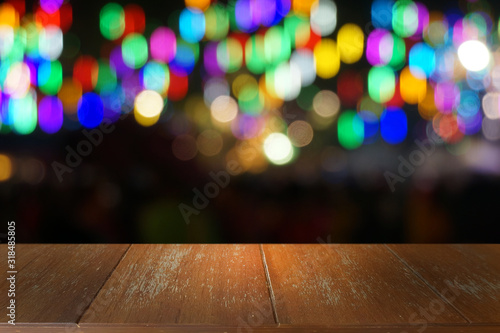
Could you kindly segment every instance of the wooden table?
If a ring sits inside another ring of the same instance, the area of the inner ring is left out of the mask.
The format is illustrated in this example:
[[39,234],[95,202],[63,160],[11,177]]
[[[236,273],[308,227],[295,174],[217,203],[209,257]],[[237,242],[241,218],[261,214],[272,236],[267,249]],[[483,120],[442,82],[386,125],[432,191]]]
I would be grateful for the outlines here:
[[[0,279],[0,332],[97,332],[269,332],[273,331],[294,332],[386,333],[433,332],[500,332],[500,245],[342,245],[320,244],[297,245],[83,245],[17,245],[16,308],[16,326],[8,325],[6,315],[8,284],[6,278]],[[6,245],[1,245],[1,273],[6,275]]]

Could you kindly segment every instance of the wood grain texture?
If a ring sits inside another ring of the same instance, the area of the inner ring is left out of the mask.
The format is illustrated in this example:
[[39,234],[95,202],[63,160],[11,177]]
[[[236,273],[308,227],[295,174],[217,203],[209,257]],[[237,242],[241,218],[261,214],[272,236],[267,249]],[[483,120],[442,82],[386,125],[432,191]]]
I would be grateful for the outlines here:
[[[300,333],[304,332],[371,333],[500,333],[499,303],[500,275],[500,245],[263,245],[261,251],[259,245],[132,245],[128,250],[128,245],[22,245],[17,246],[17,326],[5,324],[6,318],[0,324],[0,332],[51,333],[170,333],[191,332],[266,333],[275,332]],[[6,281],[0,279],[0,293],[6,294]],[[6,307],[6,297],[0,297],[0,307]],[[6,255],[2,257],[0,269],[4,270]],[[272,288],[266,283],[271,280]]]
[[172,324],[189,324],[230,326],[239,327],[262,325],[275,325],[261,254],[258,245],[133,245],[82,318],[80,326],[103,323],[124,323],[133,324],[142,323],[167,325]]
[[500,323],[500,245],[389,245],[388,247],[434,289],[439,293],[472,323]]
[[[451,307],[446,304],[409,269],[383,246],[369,245],[263,245],[269,271],[270,279],[276,299],[277,318],[280,324],[299,326],[309,325],[314,326],[363,325],[379,326],[400,324],[410,326],[410,321],[418,328],[429,323],[467,324],[466,320]],[[442,308],[439,314],[427,319],[423,318],[422,311],[428,308],[432,301],[441,301]]]
[[[16,268],[17,272],[21,271],[32,261],[43,255],[44,251],[40,250],[44,247],[38,244],[17,244],[16,247]],[[2,265],[1,268],[3,272],[6,266],[7,252],[7,244],[0,244],[1,254],[1,261]]]
[[[18,271],[16,285],[16,323],[71,323],[75,324],[91,302],[129,246],[125,245],[23,245],[16,245],[16,255],[21,266]],[[0,291],[2,295],[0,299],[0,308],[5,309],[9,300],[6,296],[8,287],[6,279],[0,279]],[[2,314],[0,322],[5,323],[9,318]],[[7,257],[3,256],[2,260]]]
[[146,326],[145,325],[139,326],[114,324],[116,325],[102,325],[98,327],[80,326],[76,327],[64,326],[34,326],[16,325],[15,330],[0,330],[7,333],[13,332],[32,333],[272,333],[276,332],[289,333],[396,333],[498,333],[500,330],[499,326],[483,326],[479,327],[469,326],[460,327],[438,326],[429,326],[424,332],[417,328],[405,326],[383,327],[349,327],[313,328],[306,326],[296,326],[294,327],[282,325],[278,327],[257,327],[247,330],[236,327],[219,326],[185,325],[163,326],[162,325]]

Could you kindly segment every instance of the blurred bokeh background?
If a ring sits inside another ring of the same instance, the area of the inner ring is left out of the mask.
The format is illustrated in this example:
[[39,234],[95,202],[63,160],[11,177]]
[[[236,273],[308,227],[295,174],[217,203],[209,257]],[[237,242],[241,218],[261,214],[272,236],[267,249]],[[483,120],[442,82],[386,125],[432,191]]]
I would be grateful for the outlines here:
[[10,0],[0,4],[0,221],[5,221],[0,232],[7,228],[7,221],[16,220],[18,242],[370,242],[500,242],[500,100],[499,3],[492,1],[410,1],[250,0],[222,1],[192,0],[132,2],[72,1],[53,0],[37,1]]

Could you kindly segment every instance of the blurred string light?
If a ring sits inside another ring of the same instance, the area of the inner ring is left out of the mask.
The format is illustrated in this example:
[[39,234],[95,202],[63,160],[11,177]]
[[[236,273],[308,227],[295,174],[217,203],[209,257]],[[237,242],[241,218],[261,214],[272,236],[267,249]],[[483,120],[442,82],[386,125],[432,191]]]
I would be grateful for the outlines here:
[[264,151],[267,158],[274,164],[278,165],[282,165],[287,163],[291,161],[294,155],[293,152],[293,147],[289,137],[281,133],[272,133],[265,139],[264,144]]
[[480,41],[474,40],[464,41],[459,47],[458,50],[458,56],[460,61],[467,70],[474,72],[482,71],[489,65],[490,59],[490,52],[484,43]]
[[[208,0],[185,0],[186,8],[170,15],[166,27],[150,22],[140,5],[112,3],[105,4],[98,15],[103,44],[100,54],[91,55],[80,52],[80,39],[70,31],[73,19],[71,2],[59,0],[40,0],[30,12],[23,0],[6,0],[0,7],[0,133],[30,134],[38,128],[49,135],[65,129],[94,128],[105,119],[116,121],[122,113],[132,113],[141,126],[153,126],[163,118],[170,121],[169,129],[176,137],[172,146],[173,155],[182,160],[217,156],[238,161],[245,171],[260,172],[269,164],[281,165],[293,162],[302,148],[313,145],[317,137],[322,145],[332,138],[344,149],[352,149],[381,140],[393,146],[402,143],[411,132],[407,105],[413,105],[432,130],[448,143],[456,143],[471,135],[482,135],[488,140],[500,140],[500,54],[497,49],[500,26],[484,0],[468,1],[463,10],[431,11],[422,3],[409,0],[374,0],[370,9],[373,30],[366,32],[357,24],[349,23],[338,26],[338,8],[333,0],[231,0],[226,3]],[[202,91],[196,91],[191,78],[200,74]],[[348,68],[359,61],[366,66],[366,71]]]
[[2,154],[0,154],[0,182],[2,182],[6,181],[10,179],[12,175],[12,163],[11,159],[8,155]]

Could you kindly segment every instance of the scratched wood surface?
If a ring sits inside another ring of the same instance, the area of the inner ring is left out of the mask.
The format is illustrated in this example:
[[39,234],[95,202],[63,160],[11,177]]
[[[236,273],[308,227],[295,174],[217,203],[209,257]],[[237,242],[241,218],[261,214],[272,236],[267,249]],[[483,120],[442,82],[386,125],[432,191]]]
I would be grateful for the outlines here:
[[418,246],[406,245],[389,245],[390,249],[433,289],[438,292],[467,319],[472,323],[500,323],[500,246],[492,245],[422,245]]
[[[15,262],[15,268],[18,272],[23,270],[26,266],[34,260],[46,253],[40,249],[40,245],[36,244],[19,244],[17,246]],[[2,249],[6,249],[2,253],[2,260],[4,260],[3,253],[7,254],[7,248],[3,243]],[[3,265],[2,268],[3,270]]]
[[138,323],[185,324],[213,324],[244,327],[246,323],[259,320],[262,325],[275,325],[260,249],[258,245],[133,245],[81,320],[80,325],[102,323],[122,323],[134,324]]
[[[0,332],[53,333],[105,333],[146,332],[150,333],[205,332],[273,332],[404,333],[500,333],[500,245],[335,245],[307,244],[300,245],[139,245],[18,245],[17,254],[18,325],[13,329],[2,316]],[[0,293],[6,294],[6,280],[0,281]],[[0,308],[6,308],[6,297],[0,297]],[[0,262],[2,272],[7,265],[4,255]],[[6,253],[6,245],[0,245],[1,253]]]
[[195,325],[155,326],[147,326],[119,325],[95,327],[81,326],[70,327],[68,326],[23,326],[16,325],[14,330],[0,330],[0,332],[45,333],[140,333],[144,332],[151,333],[254,333],[271,333],[275,332],[286,333],[498,333],[500,328],[489,326],[467,326],[463,327],[447,326],[430,326],[423,330],[416,327],[403,326],[383,327],[370,326],[366,327],[344,327],[346,326],[324,328],[307,326],[303,327],[298,326],[290,327],[286,326],[272,327],[254,327],[247,329],[242,329],[238,327]]
[[[16,256],[19,262],[16,285],[16,323],[76,323],[89,305],[128,247],[128,245],[23,245],[16,245]],[[0,308],[6,309],[9,299],[7,295],[7,280],[2,278],[0,282]],[[9,318],[2,313],[0,322],[5,323]],[[2,260],[5,260],[6,247],[2,247]],[[6,261],[2,261],[2,273],[6,265]]]
[[[428,307],[432,300],[442,300],[406,267],[383,246],[367,245],[296,245],[292,247],[285,245],[263,245],[271,283],[277,302],[277,316],[280,324],[297,325],[382,325],[407,324],[420,318],[419,309]],[[427,322],[434,323],[466,324],[466,320],[451,306],[443,303],[443,310]]]

